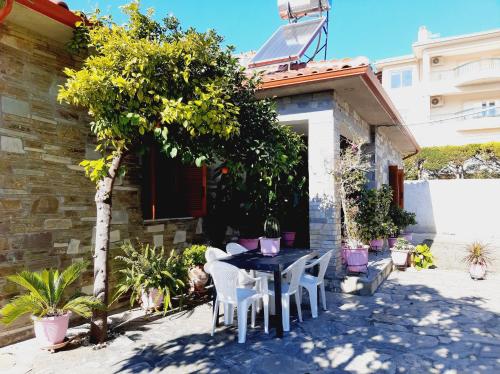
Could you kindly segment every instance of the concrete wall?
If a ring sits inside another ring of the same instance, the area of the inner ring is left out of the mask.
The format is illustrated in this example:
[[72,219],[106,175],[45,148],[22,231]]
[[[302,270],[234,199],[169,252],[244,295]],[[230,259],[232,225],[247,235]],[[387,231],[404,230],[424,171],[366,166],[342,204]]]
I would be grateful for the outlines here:
[[418,224],[410,228],[414,233],[414,241],[419,242],[425,239],[433,239],[434,243],[432,248],[438,259],[437,265],[445,268],[462,269],[466,266],[461,263],[466,245],[477,240],[490,245],[496,259],[491,270],[500,271],[500,222],[499,218],[500,206],[500,179],[470,179],[466,180],[405,181],[405,209],[416,213]]
[[[63,268],[80,259],[92,260],[93,229],[95,225],[95,187],[85,176],[79,162],[85,158],[94,158],[93,147],[88,131],[89,119],[83,111],[58,103],[56,99],[58,87],[65,80],[62,70],[65,66],[74,66],[76,62],[65,51],[64,46],[37,36],[28,31],[5,23],[0,25],[0,307],[20,291],[16,286],[6,281],[4,277],[23,269],[38,270],[49,267]],[[138,160],[132,156],[125,161],[130,165],[127,179],[118,181],[113,193],[113,215],[111,233],[112,257],[124,239],[135,238],[171,248],[182,248],[192,241],[195,233],[196,221],[192,219],[144,223],[142,216],[140,198],[141,175]],[[33,327],[27,317],[10,326],[0,328],[0,346],[31,336]],[[92,269],[88,269],[79,282],[79,286],[85,292],[92,292]]]

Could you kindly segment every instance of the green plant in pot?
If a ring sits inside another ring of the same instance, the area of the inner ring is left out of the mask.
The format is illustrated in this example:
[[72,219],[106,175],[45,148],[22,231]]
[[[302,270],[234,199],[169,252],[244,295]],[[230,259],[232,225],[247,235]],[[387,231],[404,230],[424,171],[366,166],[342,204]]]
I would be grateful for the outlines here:
[[184,262],[185,266],[188,270],[188,274],[190,286],[190,291],[196,293],[200,294],[206,292],[205,287],[208,280],[208,274],[205,272],[203,267],[206,262],[205,253],[208,247],[204,245],[192,245],[184,250],[182,255]]
[[406,268],[408,264],[409,255],[413,253],[415,249],[413,245],[403,238],[397,238],[395,245],[391,249],[391,256],[394,266]]
[[395,228],[391,234],[390,239],[394,240],[391,240],[389,245],[391,248],[391,242],[395,242],[395,238],[401,236],[408,241],[412,241],[412,233],[406,231],[407,227],[417,224],[416,218],[416,214],[405,210],[397,205],[396,206],[393,202],[390,207],[389,214],[393,223],[394,223]]
[[418,244],[415,248],[412,254],[412,263],[414,267],[418,270],[431,268],[435,266],[434,259],[433,255],[430,248],[427,244]]
[[491,252],[488,246],[480,242],[477,241],[470,244],[466,247],[467,254],[462,261],[469,265],[469,273],[472,279],[477,280],[484,279],[487,271],[488,264],[491,264],[492,260],[491,256]]
[[371,247],[376,250],[380,250],[383,248],[384,240],[387,237],[396,229],[389,215],[389,211],[392,198],[392,190],[388,185],[384,185],[379,189],[363,190],[359,203],[359,210],[356,219],[359,229],[361,237],[365,242],[369,242]]
[[90,318],[93,310],[105,310],[106,308],[97,298],[77,293],[68,298],[65,294],[69,286],[77,280],[88,266],[88,262],[75,262],[63,271],[48,269],[38,272],[23,271],[15,275],[7,276],[8,280],[17,284],[29,292],[14,298],[0,310],[0,323],[9,324],[26,314],[31,314],[34,325],[35,335],[41,347],[51,347],[63,342],[67,331],[70,315],[74,313],[85,318]]
[[279,253],[280,249],[280,244],[281,234],[279,221],[274,217],[268,217],[264,224],[264,237],[260,238],[260,245],[262,254],[268,256],[273,256]]
[[187,269],[183,260],[180,256],[173,251],[167,256],[163,247],[156,247],[146,243],[140,243],[136,246],[129,242],[125,242],[122,246],[123,255],[114,257],[117,261],[123,264],[123,268],[118,271],[120,275],[113,302],[114,302],[126,293],[130,293],[130,304],[131,308],[136,302],[141,302],[143,309],[147,310],[157,310],[163,304],[165,313],[172,305],[171,302],[172,297],[181,295],[185,292],[187,276]]

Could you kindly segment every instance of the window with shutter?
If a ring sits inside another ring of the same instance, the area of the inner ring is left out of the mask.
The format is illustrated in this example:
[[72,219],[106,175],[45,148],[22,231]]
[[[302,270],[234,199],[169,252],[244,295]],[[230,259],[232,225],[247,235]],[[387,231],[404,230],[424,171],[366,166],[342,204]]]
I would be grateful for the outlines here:
[[143,160],[143,180],[142,199],[143,215],[144,219],[182,218],[187,217],[198,217],[206,215],[207,210],[206,205],[206,180],[207,172],[205,166],[201,167],[183,165],[179,160],[168,157],[152,146],[150,150]]

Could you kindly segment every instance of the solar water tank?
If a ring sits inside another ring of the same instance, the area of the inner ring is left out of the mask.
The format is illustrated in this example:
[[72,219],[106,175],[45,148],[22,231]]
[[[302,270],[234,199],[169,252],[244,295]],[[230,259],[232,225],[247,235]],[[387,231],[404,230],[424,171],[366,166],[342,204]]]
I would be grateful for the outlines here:
[[330,10],[330,5],[329,0],[278,0],[278,8],[279,14],[282,19],[298,18],[303,16]]

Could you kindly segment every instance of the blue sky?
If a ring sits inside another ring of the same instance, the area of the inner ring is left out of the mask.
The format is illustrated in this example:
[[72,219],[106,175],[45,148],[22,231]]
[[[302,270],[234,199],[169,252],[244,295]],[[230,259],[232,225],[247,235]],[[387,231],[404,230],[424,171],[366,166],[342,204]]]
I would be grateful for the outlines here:
[[[425,24],[432,32],[447,36],[476,32],[500,27],[500,0],[333,0],[330,22],[330,34],[328,46],[328,58],[339,58],[363,55],[374,61],[378,59],[411,53],[411,43],[416,40],[418,27]],[[152,7],[156,9],[156,17],[161,18],[170,13],[179,18],[184,27],[193,26],[202,32],[212,27],[225,37],[226,43],[236,46],[237,51],[257,50],[280,24],[285,23],[278,16],[276,0],[143,0],[141,3],[144,8]],[[66,0],[71,8],[89,11],[98,6],[104,14],[112,14],[119,23],[123,21],[118,5],[128,1],[106,0]]]

